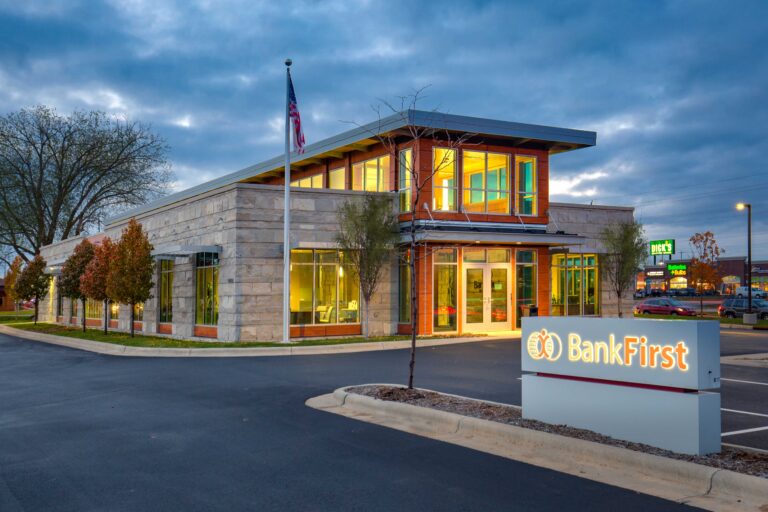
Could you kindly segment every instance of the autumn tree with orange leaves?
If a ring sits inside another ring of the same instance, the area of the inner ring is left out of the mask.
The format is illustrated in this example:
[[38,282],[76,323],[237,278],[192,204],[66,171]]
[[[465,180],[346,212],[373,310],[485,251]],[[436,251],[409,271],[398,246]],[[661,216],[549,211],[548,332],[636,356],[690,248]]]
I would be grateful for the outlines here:
[[77,300],[81,301],[82,307],[82,328],[84,333],[86,329],[86,296],[81,287],[81,278],[94,255],[94,246],[85,238],[81,243],[76,246],[72,254],[68,257],[63,266],[60,279],[62,295],[68,297],[72,300]]
[[93,257],[86,267],[84,272],[80,278],[80,287],[85,296],[92,299],[102,301],[104,305],[103,310],[104,314],[103,325],[105,334],[107,333],[109,321],[109,303],[110,297],[107,291],[107,285],[111,261],[115,250],[115,246],[109,237],[105,237],[99,245],[95,246]]
[[134,337],[134,306],[152,298],[151,291],[154,285],[153,278],[155,265],[151,253],[153,248],[146,233],[141,226],[135,219],[131,219],[127,227],[123,230],[120,240],[115,246],[113,254],[110,260],[107,282],[107,295],[114,301],[130,305],[131,314],[130,321],[130,335]]
[[49,290],[50,280],[50,276],[44,273],[47,265],[46,261],[38,254],[29,262],[19,276],[15,286],[16,293],[21,300],[34,300],[34,324],[38,322],[39,302],[45,298]]
[[726,251],[720,249],[715,239],[714,234],[710,231],[705,231],[707,232],[694,234],[689,240],[691,246],[693,251],[693,257],[690,264],[689,273],[689,278],[695,287],[700,297],[700,313],[703,313],[703,292],[708,287],[715,288],[720,285],[722,279],[718,267],[718,257]]

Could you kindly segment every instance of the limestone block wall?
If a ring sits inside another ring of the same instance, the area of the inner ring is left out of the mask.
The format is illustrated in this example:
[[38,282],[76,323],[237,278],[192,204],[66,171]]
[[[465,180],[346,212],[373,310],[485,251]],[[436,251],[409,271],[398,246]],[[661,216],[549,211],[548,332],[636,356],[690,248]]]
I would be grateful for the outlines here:
[[[613,224],[632,221],[634,210],[630,207],[624,207],[559,203],[550,203],[549,212],[550,221],[548,227],[548,231],[553,232],[558,230],[581,235],[587,238],[583,245],[570,247],[571,252],[589,253],[594,252],[599,254],[605,252],[600,236],[601,232],[607,227]],[[618,316],[618,302],[615,294],[610,289],[601,277],[600,284],[602,304],[601,309],[601,316]],[[632,294],[630,290],[622,299],[622,309],[624,316],[632,316]]]
[[[242,340],[280,340],[282,335],[283,259],[283,217],[284,191],[282,187],[263,185],[240,184],[237,188],[237,203],[236,274],[234,286],[234,299],[239,312],[238,338]],[[366,194],[361,192],[320,189],[293,189],[291,193],[291,244],[293,248],[322,249],[336,248],[334,239],[338,229],[336,211],[347,200],[361,200]],[[372,335],[386,335],[396,331],[396,314],[397,274],[390,268],[386,268],[378,292],[372,300],[370,316]]]

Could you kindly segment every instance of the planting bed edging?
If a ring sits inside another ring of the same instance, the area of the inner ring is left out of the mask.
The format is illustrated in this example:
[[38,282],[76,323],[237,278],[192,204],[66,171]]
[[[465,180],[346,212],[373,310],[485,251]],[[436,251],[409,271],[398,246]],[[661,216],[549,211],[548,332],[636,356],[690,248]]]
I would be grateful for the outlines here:
[[[540,466],[615,485],[712,510],[765,510],[768,506],[768,480],[753,476],[597,443],[412,405],[403,403],[379,400],[371,397],[347,392],[350,386],[307,401],[308,406],[452,443]],[[369,386],[393,384],[364,384]]]

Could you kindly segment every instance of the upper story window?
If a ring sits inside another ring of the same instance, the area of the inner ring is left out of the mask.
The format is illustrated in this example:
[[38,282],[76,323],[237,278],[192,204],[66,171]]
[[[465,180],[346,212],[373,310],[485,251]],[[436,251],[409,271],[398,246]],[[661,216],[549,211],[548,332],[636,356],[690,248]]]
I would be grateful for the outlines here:
[[320,189],[324,188],[323,183],[323,174],[318,174],[316,175],[307,177],[296,180],[291,182],[291,187],[307,188]]
[[346,189],[346,183],[345,168],[341,167],[343,168],[334,169],[329,172],[329,189],[343,190]]
[[400,151],[399,158],[399,167],[398,171],[399,179],[399,206],[401,212],[410,212],[412,208],[412,176],[414,168],[413,165],[413,154],[411,148]]
[[504,154],[474,151],[463,151],[463,204],[465,211],[473,213],[483,213],[508,214],[510,210],[509,199],[509,156]]
[[433,211],[456,211],[456,149],[434,148],[433,157],[433,177],[432,181]]
[[526,156],[515,156],[517,176],[516,210],[519,215],[529,215],[534,216],[538,214],[537,175],[537,161],[536,157]]
[[390,191],[389,178],[390,159],[389,154],[362,162],[353,165],[352,173],[353,177],[353,190],[372,192],[385,192]]

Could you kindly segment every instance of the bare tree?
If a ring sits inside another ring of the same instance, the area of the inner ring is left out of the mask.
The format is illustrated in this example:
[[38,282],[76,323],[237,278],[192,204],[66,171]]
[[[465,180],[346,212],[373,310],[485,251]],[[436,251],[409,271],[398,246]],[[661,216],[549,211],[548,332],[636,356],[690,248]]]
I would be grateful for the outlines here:
[[[428,87],[422,87],[411,94],[397,97],[395,103],[382,99],[373,107],[378,119],[377,127],[370,134],[383,145],[394,160],[398,162],[400,215],[407,215],[409,219],[407,248],[409,256],[407,262],[410,274],[410,301],[411,347],[409,366],[408,388],[413,389],[419,309],[416,287],[416,262],[419,257],[426,257],[426,252],[419,256],[419,233],[424,232],[426,227],[418,223],[419,212],[431,215],[429,211],[419,210],[425,189],[430,186],[436,174],[456,164],[451,151],[468,144],[476,134],[451,132],[441,121],[445,115],[433,109],[429,111],[433,118],[429,127],[415,125],[409,121],[411,112],[417,110],[418,103],[424,99],[424,90]],[[419,157],[416,153],[421,146],[426,145],[447,149],[428,166],[417,164]],[[383,120],[400,115],[403,127],[396,131],[388,131],[384,129]],[[411,158],[398,158],[401,150],[411,148]]]
[[99,224],[105,216],[131,206],[141,204],[166,192],[172,176],[165,157],[167,150],[165,142],[145,125],[114,119],[101,112],[75,112],[69,116],[61,116],[47,106],[28,108],[0,117],[0,246],[8,247],[26,260],[38,253],[41,247],[62,239],[83,234],[88,228]]
[[637,274],[648,253],[648,244],[644,237],[642,224],[635,221],[611,225],[603,230],[601,238],[606,251],[602,256],[602,260],[600,266],[603,277],[617,296],[618,308],[618,317],[622,317],[622,297],[632,287]]
[[711,231],[705,231],[707,232],[694,234],[689,240],[693,254],[690,265],[690,278],[694,285],[699,295],[700,303],[700,314],[703,314],[703,294],[707,286],[714,288],[720,285],[722,279],[718,266],[718,260],[721,254],[725,251],[719,247],[714,235]]

